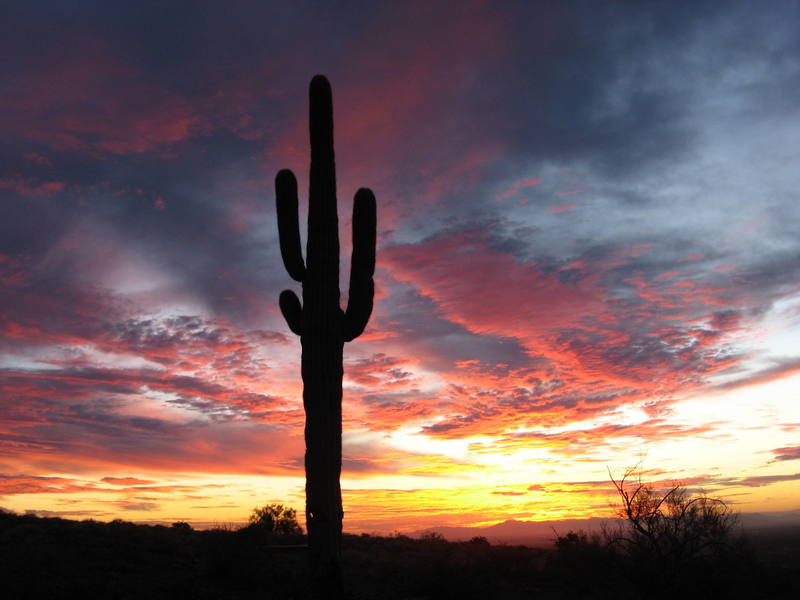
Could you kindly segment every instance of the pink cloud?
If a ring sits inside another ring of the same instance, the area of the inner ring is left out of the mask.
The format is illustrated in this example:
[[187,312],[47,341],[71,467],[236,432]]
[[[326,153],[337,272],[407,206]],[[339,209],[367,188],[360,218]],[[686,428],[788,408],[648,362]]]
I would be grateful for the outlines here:
[[[712,374],[721,372],[740,362],[743,356],[724,352],[724,336],[746,325],[739,319],[716,319],[718,308],[745,307],[750,301],[716,276],[683,279],[672,286],[671,276],[641,273],[625,278],[620,274],[632,271],[628,263],[609,258],[574,261],[563,268],[569,272],[580,271],[581,278],[562,278],[559,272],[534,263],[520,264],[514,257],[494,250],[479,231],[443,235],[421,244],[389,247],[381,255],[383,266],[398,280],[414,287],[433,302],[439,317],[458,324],[474,334],[517,340],[530,356],[530,367],[512,369],[465,360],[452,370],[440,373],[451,386],[446,397],[450,403],[441,413],[449,416],[427,430],[442,436],[498,435],[510,428],[537,425],[559,425],[615,411],[622,404],[665,401],[702,387]],[[641,430],[655,439],[663,430],[660,426]],[[650,244],[641,244],[630,252],[635,260]],[[642,299],[638,302],[621,301],[632,291]]]
[[192,103],[175,93],[148,80],[139,69],[129,62],[108,43],[74,32],[71,44],[55,46],[38,56],[11,87],[12,92],[0,99],[0,123],[6,134],[45,144],[54,149],[117,154],[138,153],[159,150],[207,130],[208,124],[195,110]]
[[576,207],[578,205],[575,203],[569,203],[559,206],[554,206],[549,208],[547,212],[552,213],[559,213],[571,210],[571,209]]
[[[453,118],[452,106],[464,99],[465,93],[474,83],[472,71],[478,64],[490,64],[503,59],[507,46],[504,30],[506,17],[483,2],[466,2],[455,13],[442,6],[432,5],[426,9],[426,18],[422,21],[414,4],[396,3],[385,5],[357,40],[351,44],[344,62],[349,67],[340,73],[333,71],[328,74],[333,82],[338,180],[340,188],[340,215],[348,215],[351,195],[357,187],[366,186],[380,191],[378,197],[381,227],[390,230],[417,208],[438,204],[443,197],[473,185],[483,170],[501,157],[506,144],[492,127],[491,119],[469,123],[469,137],[465,138],[466,126]],[[291,124],[282,130],[265,153],[269,168],[290,167],[299,178],[301,191],[307,189],[304,180],[307,169],[308,127],[305,106],[306,90],[291,90],[292,102],[298,104]],[[424,39],[424,43],[408,45],[405,35],[409,30]],[[454,63],[471,65],[469,70],[452,68]],[[381,57],[374,56],[373,48],[382,47]],[[420,129],[419,123],[428,123],[427,129]]]
[[[500,193],[496,198],[498,200],[513,197],[520,193],[523,189],[540,184],[544,180],[535,178],[526,178],[514,182],[511,187]],[[518,200],[520,204],[527,203],[528,200],[524,198],[519,198]]]
[[66,185],[64,181],[50,181],[40,182],[30,179],[23,180],[21,179],[5,178],[0,180],[0,189],[9,189],[22,196],[44,197],[61,192],[65,189]]
[[774,381],[800,373],[800,359],[790,359],[780,361],[769,367],[764,368],[727,382],[714,385],[712,389],[719,390],[726,390],[737,389],[754,385],[760,385]]
[[787,446],[774,449],[772,452],[775,456],[775,461],[800,460],[800,445],[796,446]]

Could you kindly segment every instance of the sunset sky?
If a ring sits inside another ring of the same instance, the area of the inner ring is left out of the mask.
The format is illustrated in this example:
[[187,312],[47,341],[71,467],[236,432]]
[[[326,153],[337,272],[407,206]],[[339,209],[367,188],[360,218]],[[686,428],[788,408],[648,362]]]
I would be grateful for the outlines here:
[[316,72],[330,78],[334,95],[343,292],[348,288],[351,197],[360,186],[374,189],[379,204],[375,311],[363,336],[345,346],[343,491],[346,531],[411,531],[433,525],[488,525],[508,519],[539,520],[610,515],[609,476],[640,462],[656,483],[682,482],[726,499],[740,512],[800,510],[800,2],[185,2],[27,1],[0,8],[0,199],[0,508],[81,519],[188,522],[200,526],[244,521],[254,506],[277,501],[304,510],[303,423],[300,345],[278,312],[278,294],[287,287],[299,291],[280,260],[274,202],[274,174],[289,167],[298,175],[304,237],[309,157],[306,88]]

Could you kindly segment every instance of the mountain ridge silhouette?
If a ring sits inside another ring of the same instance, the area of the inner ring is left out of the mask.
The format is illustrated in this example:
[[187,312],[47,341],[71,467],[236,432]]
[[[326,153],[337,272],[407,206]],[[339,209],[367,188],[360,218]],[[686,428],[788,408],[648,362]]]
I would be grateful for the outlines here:
[[[509,519],[493,525],[481,527],[453,526],[437,526],[420,529],[409,533],[413,537],[419,537],[433,533],[441,535],[450,541],[468,540],[474,537],[484,537],[489,541],[495,543],[509,543],[542,546],[550,546],[557,536],[564,535],[570,531],[583,531],[589,534],[600,533],[603,526],[613,527],[625,524],[623,519],[608,517],[583,518],[531,521]],[[800,509],[786,511],[739,513],[739,519],[743,529],[752,531],[757,530],[767,530],[783,527],[800,527]]]

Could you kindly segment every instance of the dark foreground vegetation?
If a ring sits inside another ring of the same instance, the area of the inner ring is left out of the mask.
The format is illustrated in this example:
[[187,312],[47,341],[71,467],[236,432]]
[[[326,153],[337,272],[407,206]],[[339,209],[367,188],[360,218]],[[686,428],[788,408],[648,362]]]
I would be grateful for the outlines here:
[[[789,537],[784,530],[783,537],[759,537],[756,543],[769,551],[770,563],[763,560],[754,545],[739,540],[728,548],[696,558],[688,565],[668,566],[653,562],[646,552],[625,551],[601,538],[573,532],[563,536],[549,549],[489,544],[483,537],[466,542],[450,542],[434,535],[424,538],[344,535],[343,564],[348,597],[355,599],[412,599],[633,598],[800,598],[797,572],[800,556],[798,536]],[[130,599],[299,599],[308,597],[308,579],[303,536],[291,528],[273,534],[256,520],[245,528],[196,531],[183,522],[170,527],[141,525],[120,521],[106,523],[23,516],[0,512],[0,596],[9,600],[79,598]]]

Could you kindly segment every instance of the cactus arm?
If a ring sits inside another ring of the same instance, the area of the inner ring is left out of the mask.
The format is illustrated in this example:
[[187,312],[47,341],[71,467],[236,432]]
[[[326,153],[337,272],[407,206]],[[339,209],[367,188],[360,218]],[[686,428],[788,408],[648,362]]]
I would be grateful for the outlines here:
[[355,195],[353,210],[352,230],[353,246],[351,264],[348,304],[344,316],[342,332],[344,341],[351,341],[362,333],[370,317],[373,307],[376,234],[376,200],[371,190],[362,187]]
[[290,170],[284,169],[277,174],[275,183],[276,193],[276,207],[281,255],[288,274],[295,280],[299,282],[303,281],[306,271],[302,256],[299,229],[297,183],[296,178]]
[[279,307],[291,331],[301,337],[303,328],[302,325],[302,309],[300,301],[295,293],[290,290],[285,290],[280,294],[279,301]]

